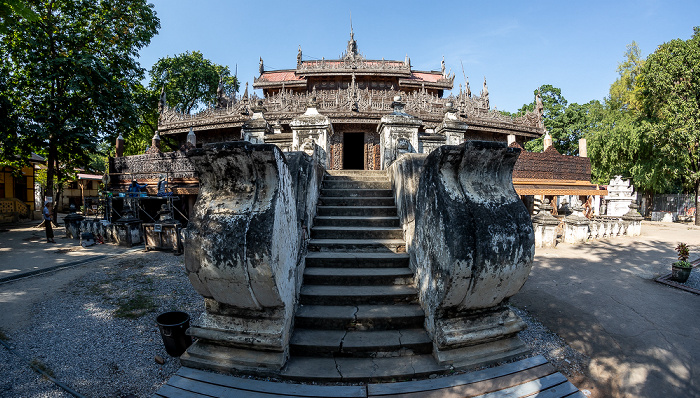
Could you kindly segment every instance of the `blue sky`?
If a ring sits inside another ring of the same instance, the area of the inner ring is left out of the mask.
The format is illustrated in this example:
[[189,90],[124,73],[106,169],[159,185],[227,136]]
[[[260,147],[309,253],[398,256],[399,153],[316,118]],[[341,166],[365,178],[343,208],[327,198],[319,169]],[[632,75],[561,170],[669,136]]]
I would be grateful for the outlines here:
[[562,89],[563,96],[570,102],[584,103],[594,99],[602,100],[608,93],[610,84],[617,78],[616,67],[622,60],[627,44],[636,41],[645,56],[654,51],[658,45],[676,38],[687,39],[692,36],[694,26],[700,25],[700,1],[664,1],[648,0],[626,1],[436,1],[360,1],[346,2],[324,1],[276,1],[152,0],[161,23],[160,32],[140,54],[141,65],[148,70],[160,57],[198,50],[215,63],[230,66],[232,73],[237,63],[240,82],[251,84],[258,73],[259,56],[263,58],[267,70],[295,68],[298,45],[302,48],[304,59],[337,58],[345,49],[350,29],[350,13],[359,50],[369,59],[404,59],[407,53],[415,70],[439,70],[443,54],[448,68],[455,74],[455,93],[464,81],[461,62],[474,94],[480,91],[484,75],[487,80],[492,109],[514,111],[533,100],[533,90],[543,84],[549,84]]

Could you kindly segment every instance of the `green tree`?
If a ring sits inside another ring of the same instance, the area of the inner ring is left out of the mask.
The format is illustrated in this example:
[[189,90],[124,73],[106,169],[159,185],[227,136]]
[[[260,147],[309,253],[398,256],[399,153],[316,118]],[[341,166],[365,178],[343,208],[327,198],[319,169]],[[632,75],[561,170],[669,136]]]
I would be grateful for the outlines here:
[[616,109],[623,108],[638,111],[640,110],[639,95],[639,88],[636,81],[639,74],[644,63],[644,59],[641,56],[641,51],[635,41],[628,45],[625,54],[625,60],[619,64],[617,70],[619,77],[610,87],[608,102],[611,108]]
[[[543,106],[543,124],[553,139],[553,145],[561,154],[570,155],[578,155],[578,140],[584,136],[587,129],[601,118],[602,105],[597,101],[592,101],[586,104],[580,105],[576,103],[569,104],[562,94],[561,89],[548,85],[543,85],[533,92],[536,96],[539,90]],[[543,149],[543,139],[541,137],[526,143],[526,150],[540,153]],[[536,100],[520,108],[517,115],[521,115],[536,108]]]
[[149,88],[153,91],[160,91],[164,85],[168,106],[182,113],[189,113],[200,108],[216,102],[220,79],[222,83],[223,94],[230,96],[239,90],[239,84],[236,77],[231,75],[230,69],[226,66],[222,66],[204,58],[201,52],[193,51],[159,59],[150,71],[150,80]]
[[[700,208],[698,197],[700,193],[700,26],[694,28],[694,35],[688,40],[676,39],[659,46],[657,50],[648,57],[641,69],[638,79],[642,117],[648,132],[648,141],[653,149],[653,155],[661,167],[657,167],[649,171],[652,180],[675,180],[680,182],[686,190],[695,192],[696,209]],[[696,225],[700,225],[700,217],[696,217]]]
[[[158,128],[158,91],[149,88],[138,83],[132,92],[133,102],[137,108],[137,123],[131,130],[124,132],[125,144],[124,155],[135,155],[144,153],[146,146],[151,145],[151,140]],[[161,145],[167,146],[169,142],[162,140]]]
[[14,14],[0,21],[4,34],[0,34],[0,52],[3,57],[3,78],[9,88],[4,91],[10,96],[11,112],[21,122],[9,127],[4,126],[3,137],[14,136],[21,143],[47,155],[47,195],[54,192],[54,174],[58,173],[59,185],[63,178],[61,171],[88,164],[97,144],[103,139],[116,137],[119,131],[127,130],[133,126],[136,112],[132,99],[131,90],[144,75],[136,60],[138,50],[148,44],[159,28],[159,22],[152,7],[143,0],[38,0],[28,3],[30,10],[39,17],[34,21]]

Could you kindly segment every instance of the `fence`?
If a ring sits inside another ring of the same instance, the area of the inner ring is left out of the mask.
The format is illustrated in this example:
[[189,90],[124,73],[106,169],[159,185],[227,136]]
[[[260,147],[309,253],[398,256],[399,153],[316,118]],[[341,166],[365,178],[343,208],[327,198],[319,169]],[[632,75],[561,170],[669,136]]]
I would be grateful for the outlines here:
[[653,196],[651,207],[652,212],[663,212],[672,213],[675,220],[679,216],[691,216],[695,214],[695,199],[694,195],[686,194],[658,194]]

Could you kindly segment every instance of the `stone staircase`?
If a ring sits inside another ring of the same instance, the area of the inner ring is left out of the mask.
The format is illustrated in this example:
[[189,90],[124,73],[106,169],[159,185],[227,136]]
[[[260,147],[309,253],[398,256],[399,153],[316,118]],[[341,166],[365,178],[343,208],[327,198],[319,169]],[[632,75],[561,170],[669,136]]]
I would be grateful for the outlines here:
[[290,358],[282,373],[284,377],[301,380],[334,381],[352,381],[403,380],[442,372],[446,369],[438,365],[431,354],[432,342],[423,328],[424,313],[419,304],[413,273],[409,267],[409,260],[388,177],[384,171],[344,171],[329,171],[324,179],[306,261],[303,284],[290,345]]

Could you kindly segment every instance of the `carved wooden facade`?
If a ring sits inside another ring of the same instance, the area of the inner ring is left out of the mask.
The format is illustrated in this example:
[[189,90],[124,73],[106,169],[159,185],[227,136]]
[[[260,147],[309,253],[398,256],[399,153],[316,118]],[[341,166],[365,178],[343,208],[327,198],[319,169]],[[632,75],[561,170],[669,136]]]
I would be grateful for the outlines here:
[[329,118],[335,131],[330,138],[329,165],[334,169],[343,169],[344,133],[364,133],[364,150],[352,156],[362,156],[365,169],[379,168],[379,141],[377,127],[382,117],[392,112],[392,103],[397,95],[405,105],[404,111],[422,121],[420,135],[428,140],[427,149],[440,141],[434,132],[441,124],[450,104],[456,111],[457,117],[469,126],[464,138],[506,142],[509,134],[522,144],[543,134],[540,111],[530,112],[521,117],[513,118],[490,108],[486,81],[480,96],[472,95],[468,85],[456,95],[443,97],[443,91],[453,88],[454,75],[445,72],[444,60],[441,71],[417,71],[412,69],[408,56],[405,61],[367,60],[359,52],[352,35],[346,51],[338,60],[302,60],[301,48],[297,57],[297,69],[266,71],[261,58],[259,77],[255,79],[254,87],[263,90],[263,98],[249,94],[247,85],[243,95],[231,97],[221,96],[212,107],[192,115],[179,113],[165,105],[160,113],[159,134],[172,136],[183,144],[185,135],[192,127],[198,136],[197,143],[242,139],[241,129],[252,116],[255,103],[265,109],[264,119],[277,128],[268,141],[284,148],[291,148],[291,130],[289,124],[294,118],[304,113],[311,102],[320,113]]

